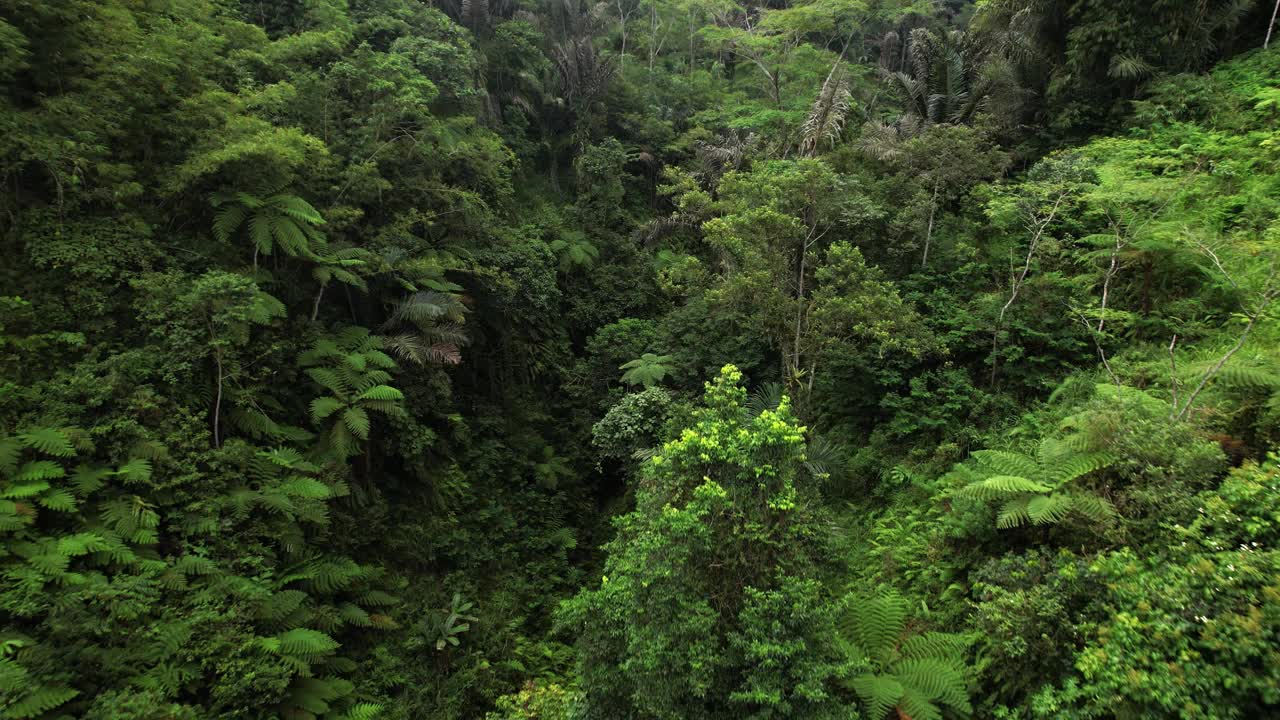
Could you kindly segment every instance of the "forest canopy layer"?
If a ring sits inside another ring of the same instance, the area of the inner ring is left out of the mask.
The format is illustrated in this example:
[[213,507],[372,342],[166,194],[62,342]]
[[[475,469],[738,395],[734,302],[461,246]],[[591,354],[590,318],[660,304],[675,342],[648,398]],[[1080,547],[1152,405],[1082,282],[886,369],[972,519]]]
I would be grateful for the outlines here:
[[796,720],[1111,719],[1250,720],[1280,714],[1280,66],[1272,0],[22,0],[0,3],[0,720],[452,720]]

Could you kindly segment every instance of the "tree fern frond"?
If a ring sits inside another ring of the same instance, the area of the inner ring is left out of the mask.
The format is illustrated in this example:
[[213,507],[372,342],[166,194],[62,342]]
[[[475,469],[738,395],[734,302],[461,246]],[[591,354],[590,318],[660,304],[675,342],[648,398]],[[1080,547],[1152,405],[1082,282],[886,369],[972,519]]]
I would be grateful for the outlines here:
[[404,395],[399,390],[393,387],[385,385],[377,385],[366,390],[356,397],[357,400],[397,401],[404,400]]
[[1004,529],[1021,526],[1030,522],[1028,507],[1031,497],[1027,496],[1011,498],[1002,506],[997,515],[997,528]]
[[903,695],[897,706],[899,717],[914,720],[944,720],[940,709],[920,692],[912,688],[905,688]]
[[383,706],[375,703],[359,703],[352,706],[342,715],[336,720],[375,720],[383,709]]
[[121,465],[112,474],[122,478],[129,483],[142,483],[150,481],[152,476],[152,464],[147,460],[140,458],[133,458]]
[[305,371],[308,376],[321,387],[340,397],[346,396],[352,389],[348,381],[338,372],[330,368],[315,367],[317,368],[309,368]]
[[1048,492],[1052,489],[1044,484],[1021,476],[1003,475],[997,475],[973,483],[956,491],[956,495],[973,497],[983,500],[990,500],[1013,494],[1034,493],[1043,493]]
[[362,440],[367,440],[369,435],[370,427],[370,421],[367,413],[363,408],[357,407],[349,407],[343,411],[342,418],[343,423],[353,435]]
[[903,641],[899,651],[903,658],[911,660],[944,658],[958,661],[963,655],[966,643],[963,637],[957,634],[936,632],[924,632],[910,637]]
[[16,468],[22,451],[23,444],[17,437],[0,437],[0,473],[8,474],[13,472]]
[[53,479],[65,476],[65,469],[60,465],[52,461],[44,460],[37,460],[22,465],[12,476],[13,482],[24,483]]
[[236,204],[225,206],[219,209],[214,218],[213,231],[215,239],[219,242],[229,242],[234,234],[243,224],[249,213],[249,209],[243,205]]
[[932,702],[939,702],[960,712],[969,712],[966,679],[954,664],[934,658],[902,660],[894,666],[894,672],[897,677],[901,678],[903,685],[918,693],[925,699]]
[[1036,477],[1038,473],[1038,467],[1036,461],[1032,458],[1020,453],[996,450],[980,450],[972,453],[973,457],[977,460],[980,466],[1004,475],[1028,478]]
[[264,648],[273,653],[292,655],[302,657],[313,657],[331,653],[341,645],[325,633],[306,628],[296,628],[269,638],[264,638],[260,640]]
[[849,684],[858,696],[866,708],[868,720],[882,720],[889,711],[896,706],[905,693],[905,689],[901,683],[892,677],[873,675],[863,675],[851,679]]
[[256,214],[250,218],[249,227],[250,239],[260,253],[264,255],[271,255],[275,242],[275,221],[270,215]]
[[285,194],[277,194],[267,199],[266,205],[297,221],[313,225],[323,225],[325,221],[321,214],[307,201],[297,196]]
[[1047,468],[1046,476],[1057,485],[1064,485],[1113,464],[1118,459],[1112,454],[1107,452],[1077,453],[1064,461]]
[[1101,497],[1088,493],[1076,492],[1070,494],[1071,510],[1095,522],[1105,522],[1115,519],[1119,514],[1112,503]]
[[883,656],[896,644],[903,631],[907,612],[906,603],[899,595],[887,593],[876,597],[868,598],[853,596],[847,599],[845,608],[838,620],[838,628],[845,639],[872,657]]
[[14,720],[26,720],[40,717],[63,705],[79,695],[79,691],[74,689],[54,686],[41,686],[3,708],[3,717]]
[[54,490],[41,495],[37,500],[38,503],[48,509],[59,512],[71,512],[75,510],[77,506],[77,502],[74,496],[66,490]]
[[18,434],[17,438],[27,446],[45,454],[57,457],[70,457],[74,455],[75,451],[69,438],[63,430],[52,428],[38,428],[27,432]]
[[1068,515],[1073,507],[1073,502],[1069,496],[1061,494],[1039,495],[1032,497],[1026,502],[1025,509],[1026,519],[1035,525],[1054,524],[1058,523]]

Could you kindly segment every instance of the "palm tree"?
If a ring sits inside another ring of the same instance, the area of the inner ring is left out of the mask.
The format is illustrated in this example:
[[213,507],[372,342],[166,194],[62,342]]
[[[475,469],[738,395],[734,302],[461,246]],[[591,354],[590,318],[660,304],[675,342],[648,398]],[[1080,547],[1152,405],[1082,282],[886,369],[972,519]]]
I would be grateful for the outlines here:
[[923,27],[912,31],[908,42],[906,66],[896,71],[881,68],[882,75],[892,83],[906,104],[905,115],[912,116],[924,124],[965,124],[970,123],[993,89],[990,82],[982,73],[981,54],[964,32],[954,31],[938,36]]

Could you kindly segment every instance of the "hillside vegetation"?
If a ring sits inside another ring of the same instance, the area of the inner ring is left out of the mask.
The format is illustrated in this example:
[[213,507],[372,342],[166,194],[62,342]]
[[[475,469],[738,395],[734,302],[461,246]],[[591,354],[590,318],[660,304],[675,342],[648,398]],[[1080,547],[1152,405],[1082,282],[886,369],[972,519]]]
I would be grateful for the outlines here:
[[0,719],[647,720],[1258,719],[1280,714],[1280,52],[1270,31],[1277,5],[1259,0],[560,0],[0,0]]

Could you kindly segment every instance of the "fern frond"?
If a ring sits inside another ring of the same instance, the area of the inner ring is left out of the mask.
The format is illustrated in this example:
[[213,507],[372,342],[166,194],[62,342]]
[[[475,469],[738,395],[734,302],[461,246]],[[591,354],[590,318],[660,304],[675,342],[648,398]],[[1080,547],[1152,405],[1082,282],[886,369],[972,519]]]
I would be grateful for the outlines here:
[[340,374],[329,368],[325,368],[314,367],[306,370],[306,374],[315,382],[323,388],[340,397],[346,396],[351,390],[350,385],[344,380]]
[[227,205],[219,209],[214,218],[213,233],[216,240],[224,243],[229,242],[237,230],[241,227],[248,215],[249,209],[243,205],[236,204],[234,205]]
[[1070,493],[1071,510],[1091,520],[1098,522],[1104,522],[1116,519],[1119,515],[1113,504],[1101,497],[1090,493]]
[[118,467],[116,471],[112,474],[123,478],[126,482],[137,483],[148,482],[152,476],[152,466],[150,462],[144,459],[138,458],[133,458]]
[[278,654],[290,655],[308,658],[324,655],[333,652],[341,645],[325,633],[306,628],[296,628],[274,636],[260,639],[262,646],[269,651]]
[[74,455],[75,451],[70,440],[64,431],[53,428],[38,428],[25,433],[21,433],[17,436],[20,441],[27,446],[45,454],[57,457],[70,457]]
[[1069,483],[1079,478],[1102,469],[1114,463],[1117,459],[1113,454],[1105,452],[1077,454],[1058,464],[1046,469],[1046,476],[1059,486]]
[[11,499],[22,499],[36,496],[50,488],[49,482],[44,481],[29,483],[7,487],[0,491],[0,497]]
[[997,528],[1004,529],[1021,526],[1031,521],[1028,507],[1031,497],[1023,496],[1011,499],[1002,506],[997,516]]
[[983,500],[990,500],[1013,494],[1030,493],[1046,493],[1052,489],[1044,484],[1021,476],[1005,475],[997,475],[971,484],[956,491],[956,495],[972,497]]
[[342,418],[342,422],[353,435],[362,440],[367,440],[369,436],[370,426],[370,421],[367,413],[363,408],[357,407],[349,407],[343,411]]
[[349,708],[343,715],[339,716],[338,720],[375,720],[383,709],[382,705],[374,703],[359,703]]
[[26,463],[18,469],[11,479],[15,482],[24,483],[47,480],[64,477],[66,471],[62,466],[54,462],[46,460],[39,460]]
[[1001,475],[1018,476],[1028,478],[1036,477],[1038,473],[1038,468],[1034,459],[1023,454],[1009,451],[991,450],[980,450],[972,453],[973,457],[978,461],[979,466],[989,469]]
[[334,413],[346,407],[346,404],[336,398],[330,397],[318,397],[313,399],[310,405],[310,411],[312,422],[317,423],[329,417]]
[[16,468],[21,452],[23,444],[17,437],[4,437],[0,439],[0,472],[7,474],[11,473]]
[[961,712],[969,712],[966,679],[953,663],[934,658],[924,658],[901,661],[895,665],[894,672],[901,680],[904,686],[919,693],[924,699],[934,702],[939,702]]
[[4,718],[14,720],[26,720],[40,717],[75,698],[80,694],[78,690],[63,687],[49,686],[42,686],[2,709]]
[[1074,504],[1069,496],[1060,494],[1052,495],[1038,495],[1030,498],[1025,505],[1026,518],[1033,524],[1037,525],[1052,524],[1058,523],[1068,515],[1072,509]]
[[895,707],[906,691],[903,685],[892,677],[872,675],[863,675],[851,679],[850,685],[866,708],[868,720],[882,720],[891,708]]
[[872,658],[884,656],[897,642],[903,631],[907,612],[906,602],[899,596],[891,592],[872,598],[852,597],[846,600],[846,607],[837,624],[841,635]]
[[909,660],[946,658],[952,660],[959,660],[963,655],[966,643],[963,637],[957,634],[936,632],[926,632],[909,637],[902,643],[899,652],[902,657]]
[[909,718],[913,720],[944,720],[940,709],[920,692],[907,686],[898,704],[899,717]]
[[389,401],[400,401],[404,399],[404,395],[397,389],[393,387],[385,385],[378,385],[365,390],[355,399],[360,400]]
[[41,496],[37,499],[38,503],[48,509],[60,512],[71,512],[75,510],[77,504],[75,498],[68,492],[64,490],[54,490]]

